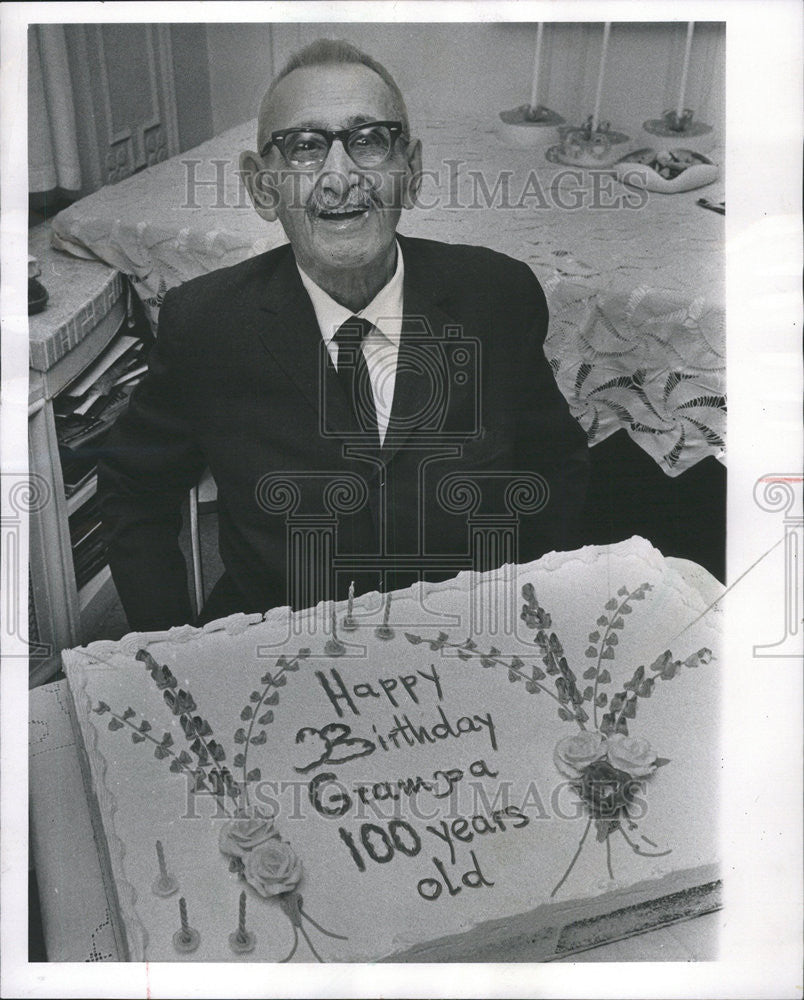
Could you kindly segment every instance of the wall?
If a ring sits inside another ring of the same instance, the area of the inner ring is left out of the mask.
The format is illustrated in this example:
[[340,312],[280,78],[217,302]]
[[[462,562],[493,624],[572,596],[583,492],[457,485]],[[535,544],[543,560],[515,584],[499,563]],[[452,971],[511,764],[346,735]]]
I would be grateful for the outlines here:
[[[529,100],[536,29],[533,24],[497,23],[422,24],[343,23],[337,24],[256,24],[206,25],[214,133],[255,117],[261,96],[275,71],[295,49],[317,37],[347,38],[388,66],[405,95],[412,119],[471,109],[494,120],[498,111],[523,104]],[[679,24],[620,23],[612,27],[600,117],[627,129],[676,105],[687,25]],[[603,24],[547,24],[543,50],[544,102],[574,123],[583,121],[593,110]],[[725,25],[700,23],[695,28],[686,104],[695,110],[697,119],[723,127],[725,96]]]
[[82,196],[201,143],[213,134],[206,34],[204,25],[131,24],[125,23],[73,24],[65,25],[65,37],[76,118],[77,139],[81,171]]

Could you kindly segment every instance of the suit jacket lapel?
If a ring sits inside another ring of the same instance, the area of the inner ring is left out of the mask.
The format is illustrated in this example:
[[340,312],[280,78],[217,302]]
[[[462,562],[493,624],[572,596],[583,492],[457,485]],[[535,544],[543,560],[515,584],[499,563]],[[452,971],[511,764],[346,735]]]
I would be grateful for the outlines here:
[[443,327],[456,326],[455,321],[438,301],[439,276],[423,266],[413,246],[403,237],[399,237],[404,253],[405,271],[403,291],[404,314],[391,416],[382,454],[386,462],[405,444],[410,442],[411,436],[434,438],[443,424],[449,404],[449,360],[443,348]]
[[292,251],[288,246],[287,251],[261,289],[261,313],[265,322],[260,324],[258,332],[265,348],[290,381],[295,384],[304,398],[317,414],[323,414],[328,429],[335,433],[346,431],[354,425],[354,417],[342,386],[328,371],[328,354],[321,335],[312,303],[301,281]]

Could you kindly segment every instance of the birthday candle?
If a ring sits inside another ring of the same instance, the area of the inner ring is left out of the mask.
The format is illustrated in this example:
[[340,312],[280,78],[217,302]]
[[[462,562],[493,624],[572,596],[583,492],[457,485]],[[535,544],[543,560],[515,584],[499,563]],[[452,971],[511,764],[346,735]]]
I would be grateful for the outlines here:
[[188,939],[190,935],[189,932],[189,926],[188,922],[186,901],[185,897],[180,897],[179,904],[181,927],[181,934],[184,939]]
[[158,860],[160,875],[163,882],[166,882],[168,878],[163,846],[161,840],[156,840],[156,849]]
[[535,48],[533,69],[532,84],[529,107],[532,112],[539,106],[540,102],[538,98],[541,53],[543,37],[543,22],[538,24]]
[[243,890],[240,895],[239,906],[238,936],[241,940],[245,940],[246,936],[245,918],[246,916],[246,894]]
[[389,592],[386,597],[383,622],[383,626],[387,626],[389,622],[390,614],[391,599],[391,595]]
[[695,21],[688,22],[683,63],[680,89],[676,111],[677,123],[680,123],[684,108],[691,49],[694,25]]
[[350,584],[348,594],[348,604],[347,613],[350,619],[352,616],[354,599],[354,595],[355,589],[354,580]]
[[599,68],[595,101],[591,125],[591,129],[592,133],[596,132],[598,126],[601,100],[607,53],[611,23],[605,21]]

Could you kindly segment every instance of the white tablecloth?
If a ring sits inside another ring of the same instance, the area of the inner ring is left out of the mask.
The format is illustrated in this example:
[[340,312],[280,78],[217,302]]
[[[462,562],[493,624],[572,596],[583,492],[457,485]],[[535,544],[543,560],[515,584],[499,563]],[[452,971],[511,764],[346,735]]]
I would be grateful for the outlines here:
[[[723,458],[725,414],[723,217],[694,204],[701,193],[716,201],[723,197],[722,178],[706,189],[674,195],[647,194],[646,201],[611,177],[549,164],[540,153],[506,146],[496,135],[494,121],[469,118],[428,121],[421,130],[426,173],[421,194],[424,206],[403,214],[400,231],[409,235],[491,247],[528,262],[545,287],[552,316],[545,350],[561,389],[594,445],[621,427],[672,477],[708,455]],[[79,254],[96,256],[130,276],[154,317],[166,289],[196,275],[237,262],[285,242],[279,223],[267,226],[253,211],[237,174],[237,153],[255,145],[255,122],[249,122],[75,204],[54,219],[56,244]]]

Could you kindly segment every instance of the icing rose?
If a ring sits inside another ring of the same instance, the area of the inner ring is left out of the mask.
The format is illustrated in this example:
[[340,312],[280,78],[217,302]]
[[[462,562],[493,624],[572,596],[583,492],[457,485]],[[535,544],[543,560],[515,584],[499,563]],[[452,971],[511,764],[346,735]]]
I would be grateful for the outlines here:
[[302,863],[288,843],[276,838],[244,855],[243,860],[244,865],[243,874],[246,881],[263,897],[276,896],[295,889],[302,877]]
[[243,857],[249,852],[270,841],[279,839],[279,835],[274,827],[272,818],[240,818],[227,821],[220,830],[219,837],[219,843],[220,849],[224,854],[236,857]]
[[608,744],[608,758],[613,766],[627,772],[634,777],[643,777],[653,773],[657,756],[647,740],[639,737],[617,734],[609,737]]
[[582,774],[579,793],[583,801],[589,805],[593,816],[598,819],[616,819],[631,803],[638,790],[639,785],[630,774],[614,767],[607,760],[598,760],[589,765]]
[[567,777],[576,778],[580,776],[582,770],[593,762],[605,756],[607,745],[606,739],[601,733],[596,732],[582,732],[564,738],[556,745],[554,753],[554,761],[559,771]]

